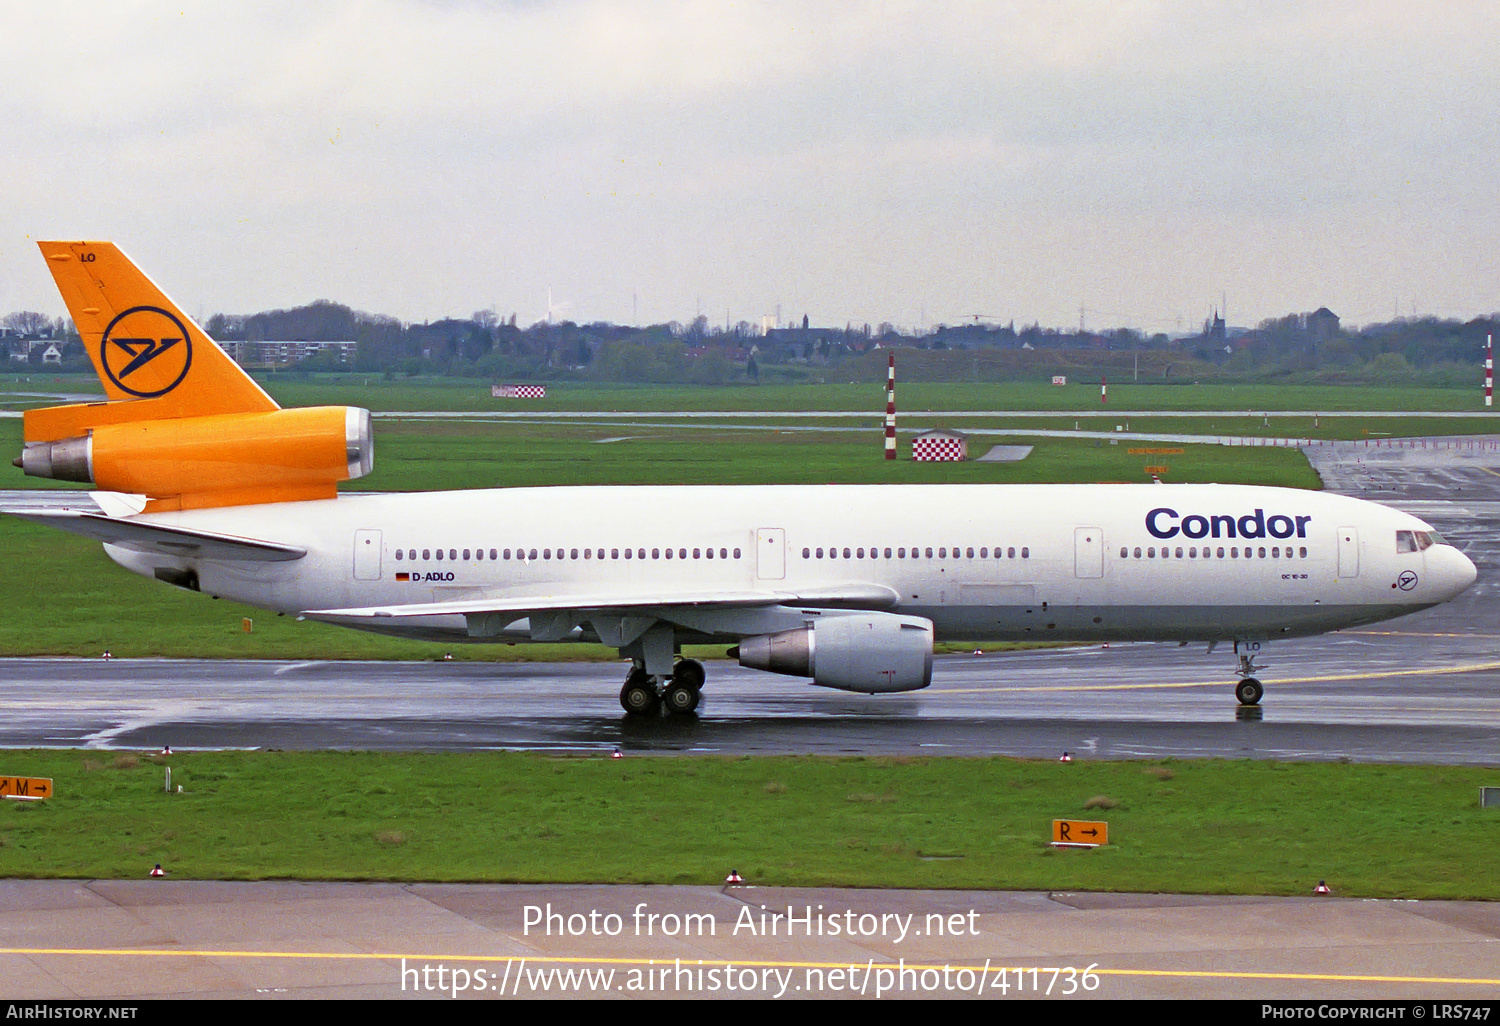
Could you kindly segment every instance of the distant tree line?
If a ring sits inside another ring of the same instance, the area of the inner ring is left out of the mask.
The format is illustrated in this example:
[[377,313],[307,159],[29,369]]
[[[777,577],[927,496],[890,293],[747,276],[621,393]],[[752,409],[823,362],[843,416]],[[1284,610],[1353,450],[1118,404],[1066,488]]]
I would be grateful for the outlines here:
[[[324,300],[302,306],[247,315],[213,314],[203,327],[220,341],[355,341],[357,355],[352,369],[330,354],[311,357],[290,370],[352,370],[395,377],[433,374],[503,380],[590,380],[603,382],[729,384],[777,381],[860,379],[883,373],[870,354],[892,348],[913,351],[904,361],[920,378],[935,375],[988,380],[1114,367],[1180,380],[1222,377],[1313,381],[1460,385],[1475,382],[1486,336],[1496,334],[1500,319],[1493,315],[1463,322],[1433,318],[1399,319],[1346,332],[1327,309],[1266,320],[1249,330],[1228,329],[1215,317],[1196,335],[1177,337],[1125,328],[1085,331],[975,322],[916,331],[886,323],[817,327],[808,324],[757,331],[747,322],[714,326],[705,318],[639,327],[600,322],[540,321],[524,327],[489,310],[433,322],[409,323]],[[22,310],[0,318],[0,338],[12,369],[40,365],[44,340],[62,350],[62,371],[90,369],[72,322]]]

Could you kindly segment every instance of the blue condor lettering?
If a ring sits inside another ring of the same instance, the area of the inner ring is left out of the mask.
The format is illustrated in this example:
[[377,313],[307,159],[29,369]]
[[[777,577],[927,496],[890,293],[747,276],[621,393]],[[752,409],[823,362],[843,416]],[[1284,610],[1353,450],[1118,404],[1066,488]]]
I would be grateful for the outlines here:
[[1306,526],[1313,517],[1304,515],[1292,516],[1274,514],[1268,517],[1258,508],[1251,513],[1236,518],[1232,515],[1212,515],[1190,514],[1182,517],[1173,509],[1162,507],[1151,510],[1145,517],[1147,531],[1156,539],[1169,539],[1181,535],[1189,539],[1222,538],[1262,539],[1268,537],[1283,539],[1294,537],[1306,538]]

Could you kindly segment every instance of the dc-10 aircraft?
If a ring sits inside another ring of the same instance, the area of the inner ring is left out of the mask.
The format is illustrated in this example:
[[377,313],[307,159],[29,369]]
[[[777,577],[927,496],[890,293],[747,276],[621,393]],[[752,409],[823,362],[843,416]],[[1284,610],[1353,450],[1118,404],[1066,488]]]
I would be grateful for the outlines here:
[[28,475],[94,484],[97,509],[28,510],[14,515],[100,540],[117,564],[173,585],[300,617],[393,635],[451,642],[598,641],[633,661],[619,699],[628,714],[690,713],[698,706],[705,668],[677,654],[686,643],[725,643],[743,665],[861,693],[910,691],[930,684],[935,639],[1233,641],[1238,658],[1237,699],[1253,706],[1264,694],[1254,662],[1261,643],[1382,621],[1451,600],[1477,579],[1473,563],[1415,516],[1354,498],[1289,489],[1207,485],[652,486],[511,488],[434,493],[337,495],[336,485],[372,470],[371,415],[353,407],[282,409],[112,244],[105,242],[44,242],[39,245],[97,370],[109,401],[26,411],[21,466]]

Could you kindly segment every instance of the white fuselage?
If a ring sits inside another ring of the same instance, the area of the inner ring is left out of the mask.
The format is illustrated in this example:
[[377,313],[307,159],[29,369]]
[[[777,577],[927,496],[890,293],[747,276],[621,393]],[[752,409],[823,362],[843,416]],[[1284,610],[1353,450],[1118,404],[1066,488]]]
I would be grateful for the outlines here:
[[[1432,532],[1415,517],[1363,500],[1302,490],[1218,485],[987,485],[827,486],[676,486],[524,488],[438,493],[345,495],[333,500],[154,514],[143,521],[299,546],[308,554],[291,562],[235,562],[177,558],[107,546],[113,559],[148,576],[163,567],[195,570],[202,591],[285,613],[401,607],[406,617],[342,619],[351,626],[417,637],[493,640],[542,638],[524,603],[534,600],[537,609],[594,608],[647,596],[662,608],[718,595],[777,595],[783,605],[881,609],[931,620],[938,639],[1159,640],[1263,639],[1311,634],[1398,616],[1451,599],[1475,580],[1474,564],[1449,544],[1401,552],[1397,532]],[[775,617],[749,601],[740,613],[677,620],[678,640],[734,639],[781,629]],[[507,612],[488,630],[476,631],[473,614],[408,615],[413,605],[491,601]],[[545,636],[593,640],[585,617]]]

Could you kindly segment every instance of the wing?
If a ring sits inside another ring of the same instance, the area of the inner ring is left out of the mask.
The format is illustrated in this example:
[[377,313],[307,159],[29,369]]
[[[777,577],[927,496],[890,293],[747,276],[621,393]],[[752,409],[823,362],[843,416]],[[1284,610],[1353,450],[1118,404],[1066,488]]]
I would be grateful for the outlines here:
[[807,609],[889,609],[899,603],[897,592],[880,584],[851,584],[832,589],[808,589],[796,591],[668,592],[649,594],[515,594],[437,602],[305,611],[306,618],[364,629],[392,630],[404,620],[440,616],[464,616],[471,638],[495,637],[524,616],[529,622],[525,629],[533,641],[558,641],[570,636],[576,628],[586,625],[607,645],[628,645],[656,623],[666,623],[707,635],[741,636],[776,632],[802,624]]
[[887,608],[896,605],[899,596],[886,586],[854,584],[831,589],[810,589],[793,592],[746,591],[742,592],[665,592],[658,594],[528,594],[434,602],[306,611],[301,615],[320,620],[357,620],[452,615],[568,611],[599,613],[637,613],[649,610],[680,607],[699,608],[725,607],[742,608],[803,605],[824,608]]
[[136,551],[154,553],[177,557],[194,557],[217,560],[257,562],[283,562],[297,560],[306,555],[306,549],[271,542],[178,527],[169,527],[71,509],[7,510],[8,515]]

